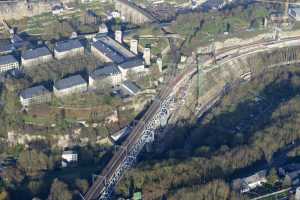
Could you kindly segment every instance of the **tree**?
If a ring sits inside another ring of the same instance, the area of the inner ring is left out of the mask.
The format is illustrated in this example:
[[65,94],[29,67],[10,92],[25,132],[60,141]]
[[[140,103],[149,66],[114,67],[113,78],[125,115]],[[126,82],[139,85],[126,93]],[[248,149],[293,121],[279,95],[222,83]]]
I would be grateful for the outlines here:
[[88,181],[84,179],[76,179],[75,183],[77,188],[78,188],[78,189],[82,194],[86,193],[89,187]]
[[24,176],[23,174],[18,168],[14,167],[7,167],[4,171],[3,175],[3,179],[6,184],[11,185],[18,185],[24,180]]
[[2,190],[0,193],[0,200],[9,200],[10,199],[9,196],[8,192],[6,190]]
[[268,184],[269,182],[272,186],[273,185],[277,182],[279,178],[278,177],[277,172],[275,168],[272,168],[269,172],[268,177],[267,175]]
[[49,159],[49,157],[45,154],[43,152],[39,152],[36,150],[26,150],[22,152],[21,153],[18,162],[18,163],[23,170],[24,168],[24,170],[28,176],[34,176],[38,175],[43,171],[48,170],[53,168],[54,164],[52,163],[53,161],[53,159]]
[[43,188],[44,184],[43,186],[43,181],[39,180],[30,180],[27,186],[27,187],[33,196],[34,195],[38,195],[41,191],[43,189],[45,188]]
[[65,182],[60,181],[56,178],[55,180],[54,178],[53,184],[52,182],[50,193],[48,197],[48,200],[71,200],[72,198],[72,194],[69,190],[67,184],[63,183]]
[[292,185],[292,181],[290,177],[289,176],[285,176],[285,177],[282,184],[284,188],[285,187],[290,187]]

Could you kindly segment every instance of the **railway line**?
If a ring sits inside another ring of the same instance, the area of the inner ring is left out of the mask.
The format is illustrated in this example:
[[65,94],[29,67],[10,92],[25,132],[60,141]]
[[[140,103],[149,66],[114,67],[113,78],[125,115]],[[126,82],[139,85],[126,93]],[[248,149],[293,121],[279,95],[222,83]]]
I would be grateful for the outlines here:
[[[147,127],[153,118],[159,113],[162,103],[175,93],[179,86],[189,77],[193,74],[197,72],[197,68],[192,66],[179,75],[173,76],[177,73],[173,71],[169,77],[166,86],[162,89],[158,95],[154,100],[144,115],[139,121],[130,134],[119,149],[114,155],[105,168],[102,172],[100,176],[96,180],[90,188],[83,198],[86,200],[95,200],[100,198],[101,194],[107,190],[107,187],[111,187],[110,182],[114,177],[118,173],[123,173],[120,169],[129,158],[131,152],[140,152],[136,145],[139,143],[142,136]],[[286,42],[290,42],[290,46],[295,42],[299,42],[300,37],[294,37],[292,38],[283,39],[279,41],[265,41],[261,43],[250,44],[242,47],[238,46],[234,49],[226,49],[232,53],[227,54],[232,59],[236,58],[245,54],[254,53],[260,51],[263,46],[266,50],[269,45],[275,45]],[[217,56],[223,57],[227,52],[220,51]],[[205,62],[206,64],[213,63],[213,59],[207,59]],[[208,108],[204,104],[203,107]]]

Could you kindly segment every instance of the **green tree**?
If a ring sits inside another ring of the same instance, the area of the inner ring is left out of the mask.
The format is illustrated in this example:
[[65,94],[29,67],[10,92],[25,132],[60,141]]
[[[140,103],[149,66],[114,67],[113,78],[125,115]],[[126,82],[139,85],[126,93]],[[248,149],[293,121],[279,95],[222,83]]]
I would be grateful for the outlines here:
[[275,168],[274,168],[270,169],[270,170],[267,177],[268,183],[271,183],[269,184],[273,185],[277,182],[279,178],[278,177],[277,172]]
[[9,199],[9,194],[6,190],[2,190],[0,193],[0,200],[9,200],[10,198]]
[[89,184],[87,180],[83,179],[76,179],[75,184],[78,189],[82,194],[86,193],[89,187]]
[[18,162],[18,163],[22,169],[26,172],[26,174],[30,176],[34,176],[38,175],[43,171],[47,170],[52,169],[54,165],[53,163],[53,159],[49,159],[49,157],[45,154],[43,152],[39,152],[36,150],[26,150],[22,152],[21,153],[19,157]]
[[7,167],[4,171],[3,175],[3,179],[6,184],[9,185],[13,185],[15,186],[21,184],[21,183],[24,179],[24,173],[19,170],[18,168],[14,167]]
[[72,198],[72,194],[69,190],[67,184],[63,183],[65,182],[59,181],[56,177],[53,182],[51,186],[50,193],[48,197],[48,200],[71,200]]

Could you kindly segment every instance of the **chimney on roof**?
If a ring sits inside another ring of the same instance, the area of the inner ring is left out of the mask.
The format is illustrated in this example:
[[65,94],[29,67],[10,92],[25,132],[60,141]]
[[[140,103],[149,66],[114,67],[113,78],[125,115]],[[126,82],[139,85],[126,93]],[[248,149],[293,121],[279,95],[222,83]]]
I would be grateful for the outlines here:
[[163,63],[162,58],[160,57],[158,57],[156,61],[156,62],[158,66],[159,72],[162,73]]
[[134,39],[131,39],[130,42],[130,51],[137,55],[138,53],[138,40]]
[[122,40],[122,31],[121,30],[117,30],[116,32],[115,30],[115,40],[119,42],[120,43],[124,42]]
[[143,56],[145,63],[145,64],[149,66],[150,64],[151,66],[151,51],[149,47],[145,47],[144,49]]

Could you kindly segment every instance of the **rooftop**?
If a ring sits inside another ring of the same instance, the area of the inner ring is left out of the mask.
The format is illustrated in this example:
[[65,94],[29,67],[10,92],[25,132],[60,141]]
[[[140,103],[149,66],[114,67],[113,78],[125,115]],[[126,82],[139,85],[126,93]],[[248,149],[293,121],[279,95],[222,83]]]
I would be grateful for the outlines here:
[[78,85],[85,84],[87,83],[83,78],[81,75],[73,75],[75,76],[71,76],[67,78],[62,79],[58,81],[54,84],[54,86],[57,90],[61,90],[72,87]]
[[5,65],[6,64],[18,62],[17,60],[14,56],[10,55],[6,55],[4,56],[0,56],[0,65]]
[[28,99],[36,96],[40,96],[51,92],[42,85],[40,85],[38,86],[33,87],[23,90],[20,94],[20,96],[24,99]]
[[22,58],[25,59],[32,59],[44,56],[51,55],[51,54],[48,48],[46,47],[39,47],[41,48],[31,49],[26,51],[22,54]]
[[125,69],[129,69],[139,66],[144,65],[144,63],[142,59],[138,58],[133,58],[135,59],[131,59],[124,62],[118,65],[122,68]]
[[261,181],[261,180],[266,178],[266,170],[261,170],[263,171],[260,171],[251,176],[244,178],[243,181],[244,182],[247,184],[250,184],[256,182]]
[[131,94],[135,95],[139,92],[140,92],[141,89],[134,83],[130,81],[127,80],[123,82],[122,87],[129,91]]
[[121,44],[115,40],[108,36],[104,35],[100,35],[100,36],[96,38],[96,39],[100,41],[104,44],[108,46],[115,51],[122,55],[123,57],[128,58],[132,58],[136,56],[136,55],[126,48]]
[[93,46],[98,50],[108,57],[111,60],[116,63],[120,63],[124,61],[125,60],[123,56],[121,55],[116,51],[105,44],[101,41],[100,40],[95,42],[91,45]]
[[72,150],[66,150],[68,151],[63,151],[62,155],[68,155],[72,154],[76,154],[78,153]]
[[95,70],[95,71],[91,73],[91,77],[95,79],[105,77],[113,74],[117,74],[121,73],[119,69],[113,64],[111,64]]
[[55,50],[59,52],[69,51],[70,50],[83,47],[83,46],[79,40],[70,40],[66,41],[58,42],[55,44]]

